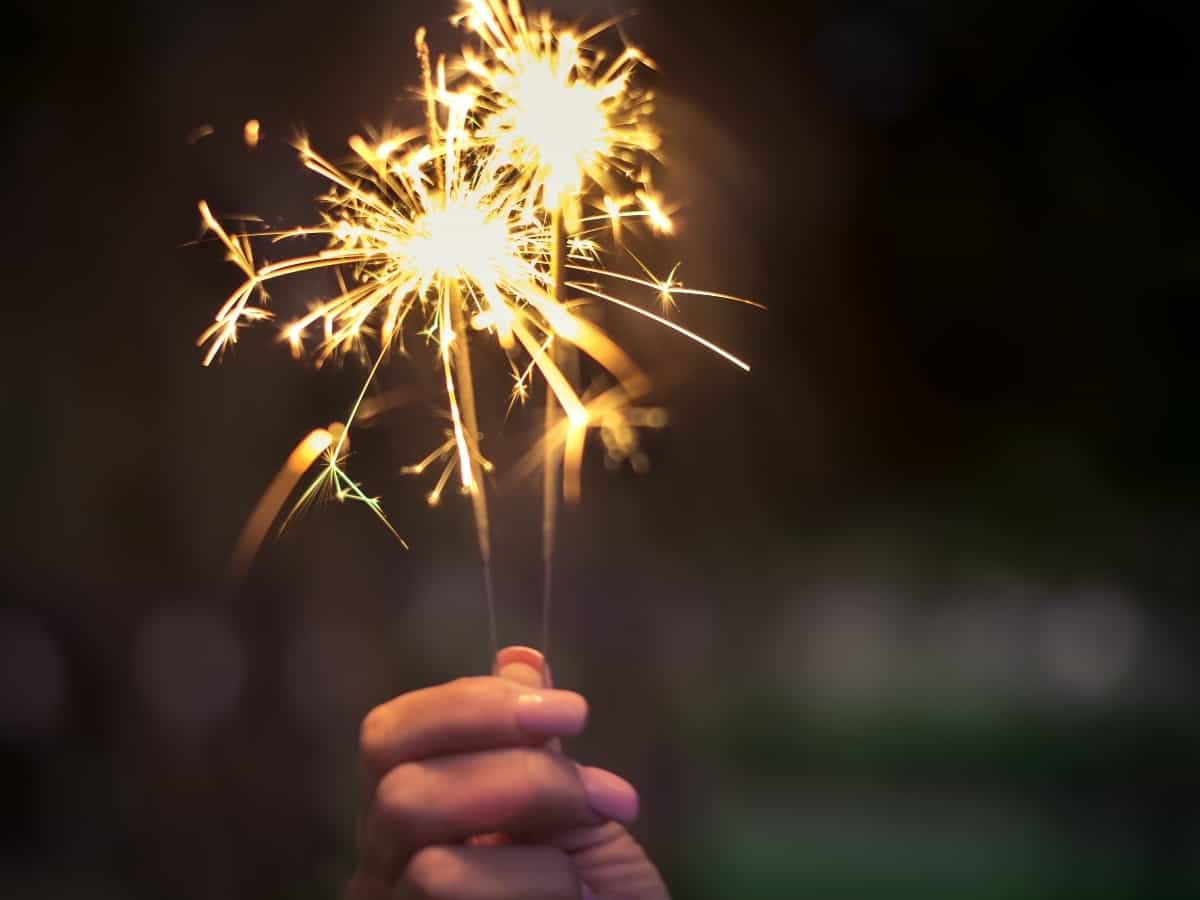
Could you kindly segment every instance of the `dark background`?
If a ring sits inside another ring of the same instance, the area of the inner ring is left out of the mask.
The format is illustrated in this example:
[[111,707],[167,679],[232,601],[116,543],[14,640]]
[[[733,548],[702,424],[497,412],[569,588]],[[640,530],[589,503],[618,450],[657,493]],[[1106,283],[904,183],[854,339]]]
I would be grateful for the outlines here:
[[[644,794],[640,832],[679,898],[1183,897],[1200,893],[1197,426],[1192,380],[1200,259],[1194,119],[1200,7],[1188,3],[902,1],[709,4],[656,0],[621,27],[656,59],[680,234],[649,257],[660,269],[681,258],[686,283],[761,298],[769,312],[683,300],[680,316],[755,364],[750,374],[609,310],[603,319],[657,378],[672,423],[645,438],[650,474],[606,473],[594,446],[587,457],[583,505],[565,516],[551,651],[557,680],[590,696],[593,723],[571,752],[629,775]],[[193,341],[237,279],[213,244],[200,244],[196,200],[290,225],[310,221],[318,187],[284,143],[300,127],[332,157],[367,123],[415,120],[412,30],[429,22],[435,47],[456,49],[445,3],[38,4],[6,13],[3,43],[5,219],[0,687],[0,893],[5,897],[332,897],[352,864],[356,722],[372,704],[417,686],[487,668],[489,645],[467,506],[456,498],[428,511],[419,482],[395,474],[437,440],[437,421],[418,406],[356,440],[352,467],[412,543],[403,553],[361,507],[324,508],[266,546],[242,591],[230,592],[219,574],[246,512],[299,435],[344,413],[362,370],[316,371],[293,363],[267,330],[249,330],[219,368],[203,369]],[[536,640],[538,570],[535,486],[516,483],[497,499],[500,638]],[[516,454],[534,422],[520,415],[491,433],[497,457]],[[430,381],[427,360],[390,368],[391,382]],[[265,142],[253,153],[241,145],[241,123],[259,117]],[[565,16],[605,14],[573,0],[555,7]],[[279,297],[303,303],[320,287],[309,283]],[[214,135],[190,145],[184,137],[205,123]]]

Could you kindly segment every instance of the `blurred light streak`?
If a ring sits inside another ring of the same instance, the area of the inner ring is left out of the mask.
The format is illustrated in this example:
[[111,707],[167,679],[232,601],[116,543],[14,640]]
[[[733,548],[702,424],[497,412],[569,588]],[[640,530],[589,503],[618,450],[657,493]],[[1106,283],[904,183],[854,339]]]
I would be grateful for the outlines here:
[[[289,455],[284,464],[271,481],[246,521],[234,547],[227,568],[228,580],[235,585],[240,584],[283,505],[303,475],[344,433],[344,425],[334,422],[327,428],[315,429],[299,442]],[[349,451],[347,443],[342,449]]]

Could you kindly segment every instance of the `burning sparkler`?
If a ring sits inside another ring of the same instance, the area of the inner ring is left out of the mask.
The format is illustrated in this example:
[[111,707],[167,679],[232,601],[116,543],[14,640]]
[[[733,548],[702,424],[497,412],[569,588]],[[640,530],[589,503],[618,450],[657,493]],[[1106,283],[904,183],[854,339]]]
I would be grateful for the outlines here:
[[[651,65],[638,49],[626,46],[613,60],[587,43],[608,25],[580,34],[555,22],[546,12],[528,15],[517,4],[493,0],[465,0],[458,18],[478,37],[482,52],[464,49],[462,67],[474,78],[480,124],[474,136],[494,144],[527,182],[526,197],[551,212],[563,210],[570,232],[579,231],[582,190],[588,180],[600,188],[609,208],[617,212],[640,190],[649,201],[647,157],[659,149],[660,137],[650,122],[654,95],[635,84],[634,76],[639,65]],[[657,223],[669,230],[667,217],[659,216]]]
[[[417,36],[426,105],[426,126],[372,140],[352,137],[353,164],[337,166],[300,141],[301,161],[330,184],[319,224],[283,232],[230,234],[202,201],[201,218],[245,276],[200,339],[207,365],[237,340],[240,325],[269,319],[267,286],[278,278],[321,270],[334,271],[341,289],[281,328],[295,355],[302,355],[306,339],[315,340],[317,363],[374,345],[374,361],[343,428],[315,435],[326,464],[299,503],[324,493],[365,503],[386,523],[379,505],[342,468],[349,433],[383,362],[415,331],[434,346],[452,426],[445,443],[406,471],[417,474],[442,466],[428,499],[436,504],[454,471],[472,503],[495,643],[495,613],[490,594],[490,526],[483,474],[492,468],[481,450],[470,332],[493,335],[514,370],[513,400],[527,398],[535,372],[546,385],[546,422],[543,436],[545,600],[548,605],[558,494],[577,499],[585,436],[594,428],[605,438],[609,459],[642,462],[633,440],[633,426],[661,424],[656,415],[634,415],[630,405],[647,392],[650,383],[623,350],[577,310],[567,292],[639,313],[699,342],[744,369],[745,362],[659,313],[613,294],[604,283],[614,280],[647,289],[668,306],[684,294],[751,302],[729,295],[685,289],[673,278],[637,277],[610,271],[602,263],[597,237],[629,220],[647,221],[655,231],[670,231],[670,219],[650,185],[649,171],[660,141],[649,120],[653,96],[635,83],[636,70],[649,60],[628,46],[611,60],[589,43],[603,28],[579,34],[544,15],[528,16],[516,0],[468,0],[457,17],[478,39],[448,71],[444,58],[431,66],[422,31]],[[324,249],[271,263],[256,262],[253,242],[324,238]],[[614,379],[614,386],[593,392],[581,388],[577,353],[594,361]],[[584,215],[583,201],[594,202],[600,214]],[[307,469],[310,457],[284,469]]]
[[[569,234],[581,231],[583,187],[588,183],[600,189],[615,235],[629,194],[646,198],[657,214],[650,219],[660,230],[670,230],[669,222],[649,193],[647,157],[658,149],[661,139],[649,121],[654,96],[632,82],[639,63],[649,63],[636,48],[627,47],[611,61],[586,42],[607,25],[581,35],[557,23],[545,12],[527,15],[518,4],[489,0],[463,0],[457,19],[477,36],[481,50],[463,49],[462,67],[474,80],[480,123],[475,138],[493,144],[524,186],[528,203],[541,208],[550,221],[550,284],[555,302],[566,301],[564,269]],[[560,453],[551,441],[546,441],[543,463],[543,648],[547,644],[555,541],[558,517]],[[563,450],[565,457],[561,490],[568,501],[577,501],[586,423],[568,415]],[[550,352],[556,364],[578,381],[578,360],[570,349],[552,343]],[[555,394],[547,391],[545,402],[545,434],[555,434],[560,416]]]

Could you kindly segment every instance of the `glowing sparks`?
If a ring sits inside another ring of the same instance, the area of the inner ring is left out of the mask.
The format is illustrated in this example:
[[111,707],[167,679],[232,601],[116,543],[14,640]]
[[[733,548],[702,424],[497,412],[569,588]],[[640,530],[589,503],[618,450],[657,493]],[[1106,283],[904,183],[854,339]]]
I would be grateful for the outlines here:
[[578,226],[580,193],[588,180],[610,194],[616,182],[642,184],[636,174],[643,169],[646,156],[658,150],[661,141],[649,118],[653,110],[653,94],[635,85],[634,76],[640,65],[648,62],[636,48],[627,47],[613,59],[587,43],[594,33],[581,35],[556,23],[545,12],[529,17],[517,3],[504,0],[466,0],[458,17],[479,40],[480,52],[464,49],[462,66],[475,81],[471,86],[481,123],[474,137],[494,144],[527,181],[529,197],[551,211],[564,206],[569,223]]
[[339,468],[340,462],[349,449],[345,426],[338,421],[325,428],[315,429],[297,444],[260,498],[244,525],[230,557],[227,571],[231,581],[238,584],[243,578],[284,503],[306,471],[322,456],[326,456],[326,470],[293,511],[297,510],[332,481],[337,498],[343,500],[348,497],[366,502],[386,525],[376,501],[364,496]]
[[[748,302],[729,295],[684,288],[673,270],[664,278],[625,275],[605,268],[600,238],[610,230],[615,244],[625,224],[644,222],[656,233],[671,233],[670,211],[650,185],[650,167],[660,140],[650,120],[652,96],[635,77],[647,59],[633,47],[609,56],[590,42],[603,30],[579,33],[542,14],[529,17],[515,0],[469,0],[457,19],[476,37],[448,78],[444,60],[432,65],[420,31],[416,39],[425,79],[426,127],[348,141],[356,159],[351,165],[335,165],[300,140],[300,161],[329,183],[318,224],[282,232],[230,233],[201,201],[200,218],[244,277],[200,338],[206,365],[236,342],[241,325],[269,319],[267,288],[280,278],[324,271],[335,275],[339,290],[281,325],[281,338],[298,358],[311,346],[317,363],[370,347],[374,362],[342,430],[313,432],[284,467],[291,481],[272,483],[270,504],[254,513],[254,535],[267,526],[298,474],[321,455],[326,465],[297,506],[323,495],[363,502],[383,519],[381,508],[342,468],[351,426],[376,411],[366,396],[383,362],[404,347],[406,335],[423,335],[437,363],[450,425],[444,443],[403,472],[415,475],[438,472],[427,499],[437,504],[456,471],[462,491],[471,497],[482,557],[491,556],[484,474],[492,468],[482,453],[472,358],[481,336],[495,338],[514,380],[509,407],[530,397],[535,374],[564,416],[548,418],[541,444],[561,468],[563,496],[577,498],[586,436],[598,431],[610,465],[627,460],[640,471],[649,463],[636,444],[636,429],[664,424],[662,411],[635,408],[651,384],[620,346],[575,308],[582,300],[601,301],[650,318],[746,369],[748,364],[694,332],[606,288],[608,280],[650,290],[667,314],[680,294]],[[255,240],[324,242],[324,246],[276,262],[259,262],[252,247]],[[568,346],[593,361],[608,376],[607,387],[583,390],[575,363],[564,363]],[[252,148],[260,140],[258,122],[246,122],[244,140]],[[583,199],[604,211],[600,216],[582,216]],[[594,280],[566,280],[567,270]]]

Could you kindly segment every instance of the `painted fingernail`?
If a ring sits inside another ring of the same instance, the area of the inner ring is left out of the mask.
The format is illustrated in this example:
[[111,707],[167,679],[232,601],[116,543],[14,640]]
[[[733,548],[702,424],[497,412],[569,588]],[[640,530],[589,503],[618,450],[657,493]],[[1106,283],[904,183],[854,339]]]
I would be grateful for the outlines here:
[[632,822],[637,816],[639,803],[638,795],[634,787],[622,778],[606,770],[594,767],[580,767],[579,772],[589,805],[596,815],[624,823]]
[[516,700],[514,713],[518,727],[532,737],[541,738],[576,735],[583,729],[587,716],[587,703],[583,697],[574,692],[558,690],[543,690],[520,694]]
[[500,650],[497,654],[493,668],[493,674],[524,685],[528,687],[538,688],[549,687],[549,685],[544,656],[537,650],[524,646],[509,646]]

